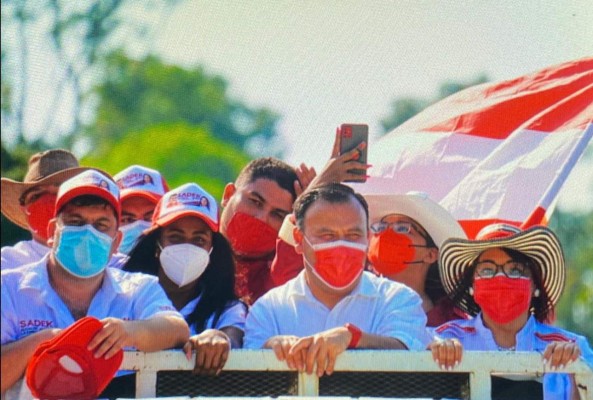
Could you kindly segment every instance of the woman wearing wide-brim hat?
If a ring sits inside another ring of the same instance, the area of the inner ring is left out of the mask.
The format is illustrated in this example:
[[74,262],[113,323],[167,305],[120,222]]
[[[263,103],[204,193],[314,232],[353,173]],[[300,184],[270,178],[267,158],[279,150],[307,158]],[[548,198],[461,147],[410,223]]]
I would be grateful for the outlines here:
[[49,252],[47,245],[47,228],[49,221],[53,216],[56,197],[59,185],[68,179],[89,168],[79,166],[78,160],[71,152],[61,149],[52,149],[32,155],[28,162],[28,169],[22,183],[8,178],[1,178],[1,212],[8,220],[32,233],[32,240],[22,241],[13,246],[3,247],[1,251],[1,266],[2,270],[13,268],[39,260]]
[[447,296],[439,276],[438,265],[439,250],[445,240],[454,237],[466,237],[465,233],[458,221],[445,209],[422,192],[409,192],[405,194],[371,194],[365,196],[369,207],[369,218],[371,233],[368,252],[369,268],[375,273],[388,279],[402,283],[413,289],[421,298],[423,308],[427,316],[427,326],[434,327],[453,319],[467,318],[465,313],[458,309]]
[[[442,325],[435,330],[437,340],[430,345],[435,361],[444,369],[453,369],[461,360],[462,350],[501,351],[536,351],[542,353],[546,370],[556,370],[581,357],[593,368],[593,352],[584,337],[547,324],[564,288],[565,278],[565,265],[561,246],[555,234],[546,227],[538,226],[523,230],[507,224],[496,224],[484,228],[478,235],[476,240],[454,239],[447,240],[442,247],[440,257],[440,270],[444,286],[448,294],[459,307],[475,318],[468,320],[455,320]],[[501,389],[523,398],[540,394],[545,399],[563,399],[578,398],[574,380],[567,374],[544,374],[543,381],[515,384],[515,380],[505,382]]]

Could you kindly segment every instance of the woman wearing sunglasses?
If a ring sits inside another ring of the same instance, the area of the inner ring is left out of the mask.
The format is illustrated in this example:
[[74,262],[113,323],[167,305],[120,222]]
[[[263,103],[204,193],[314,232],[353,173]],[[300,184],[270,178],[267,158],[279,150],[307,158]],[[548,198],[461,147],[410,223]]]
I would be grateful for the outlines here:
[[[593,367],[593,353],[585,338],[547,324],[553,319],[553,310],[559,299],[565,284],[565,266],[561,246],[553,232],[544,227],[534,227],[523,231],[516,227],[503,224],[496,224],[484,228],[477,236],[477,240],[451,239],[446,241],[441,250],[440,269],[445,289],[457,306],[475,318],[468,320],[451,321],[435,329],[437,340],[430,345],[435,361],[444,369],[452,370],[462,359],[462,350],[503,351],[536,351],[543,354],[543,363],[551,370],[560,369],[581,357]],[[494,380],[492,391],[493,398],[510,398],[579,399],[573,377],[567,374],[544,374],[543,379],[527,381],[512,377]]]

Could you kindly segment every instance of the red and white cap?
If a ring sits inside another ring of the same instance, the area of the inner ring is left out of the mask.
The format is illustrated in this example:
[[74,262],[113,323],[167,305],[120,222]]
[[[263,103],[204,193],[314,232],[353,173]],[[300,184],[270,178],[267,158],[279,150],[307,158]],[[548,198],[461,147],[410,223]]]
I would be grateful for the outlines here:
[[63,206],[75,198],[84,195],[93,195],[102,198],[111,204],[119,217],[121,213],[121,208],[119,198],[119,189],[113,179],[107,174],[94,169],[90,169],[79,174],[63,182],[60,186],[57,196],[54,215],[57,215]]
[[130,197],[137,196],[142,197],[156,204],[169,189],[165,180],[159,171],[139,165],[133,165],[114,175],[114,179],[121,191],[120,201],[123,201]]
[[143,233],[146,234],[159,227],[165,226],[183,217],[190,216],[195,216],[201,219],[216,233],[219,228],[219,212],[218,205],[215,198],[195,183],[188,183],[166,193],[160,200],[155,209],[152,220],[152,226]]

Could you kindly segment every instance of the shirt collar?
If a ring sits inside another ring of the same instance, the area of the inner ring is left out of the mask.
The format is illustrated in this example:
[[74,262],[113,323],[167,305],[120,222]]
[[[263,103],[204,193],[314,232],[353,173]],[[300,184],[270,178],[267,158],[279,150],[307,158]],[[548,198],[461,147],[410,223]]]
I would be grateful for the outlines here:
[[[378,292],[371,280],[369,272],[363,271],[360,278],[358,285],[347,295],[343,298],[352,297],[369,297],[373,298],[378,296]],[[288,284],[292,286],[289,291],[289,296],[314,297],[306,281],[304,268],[295,279]]]
[[32,289],[39,291],[43,291],[43,289],[50,286],[47,265],[49,257],[49,252],[39,260],[28,267],[22,267],[23,276],[19,283],[19,290]]
[[[47,265],[49,258],[49,252],[42,259],[28,267],[24,267],[23,271],[24,273],[19,285],[19,289],[33,289],[42,292],[51,287],[49,280],[49,277]],[[106,267],[101,288],[101,289],[119,294],[123,293],[124,291],[118,279],[116,279],[115,274],[121,274],[122,272],[112,268]]]

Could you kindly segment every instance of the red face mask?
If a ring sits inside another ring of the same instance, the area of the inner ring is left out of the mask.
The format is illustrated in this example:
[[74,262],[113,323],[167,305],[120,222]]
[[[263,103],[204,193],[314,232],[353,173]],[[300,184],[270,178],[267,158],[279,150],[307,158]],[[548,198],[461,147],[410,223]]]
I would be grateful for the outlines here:
[[54,216],[55,206],[57,194],[45,193],[28,205],[23,207],[27,218],[28,224],[32,232],[40,237],[46,242],[48,238],[48,226],[49,222]]
[[368,254],[369,261],[380,275],[389,276],[404,271],[410,264],[421,263],[421,261],[414,261],[416,253],[415,248],[412,241],[408,235],[394,232],[392,229],[387,229],[379,234],[373,235],[370,240]]
[[234,252],[239,256],[256,257],[266,255],[272,253],[275,249],[275,245],[278,232],[273,228],[259,219],[245,213],[237,212],[232,217],[227,227],[226,236],[230,243]]
[[529,308],[531,297],[531,280],[528,278],[521,278],[513,279],[500,275],[489,279],[479,278],[474,278],[474,300],[489,317],[496,322],[501,324],[508,323],[514,320]]
[[313,245],[305,238],[305,240],[314,251],[316,260],[314,265],[309,264],[305,258],[305,262],[312,268],[313,273],[329,287],[338,290],[346,288],[350,285],[359,277],[363,270],[366,253],[366,245],[340,240],[332,242]]

